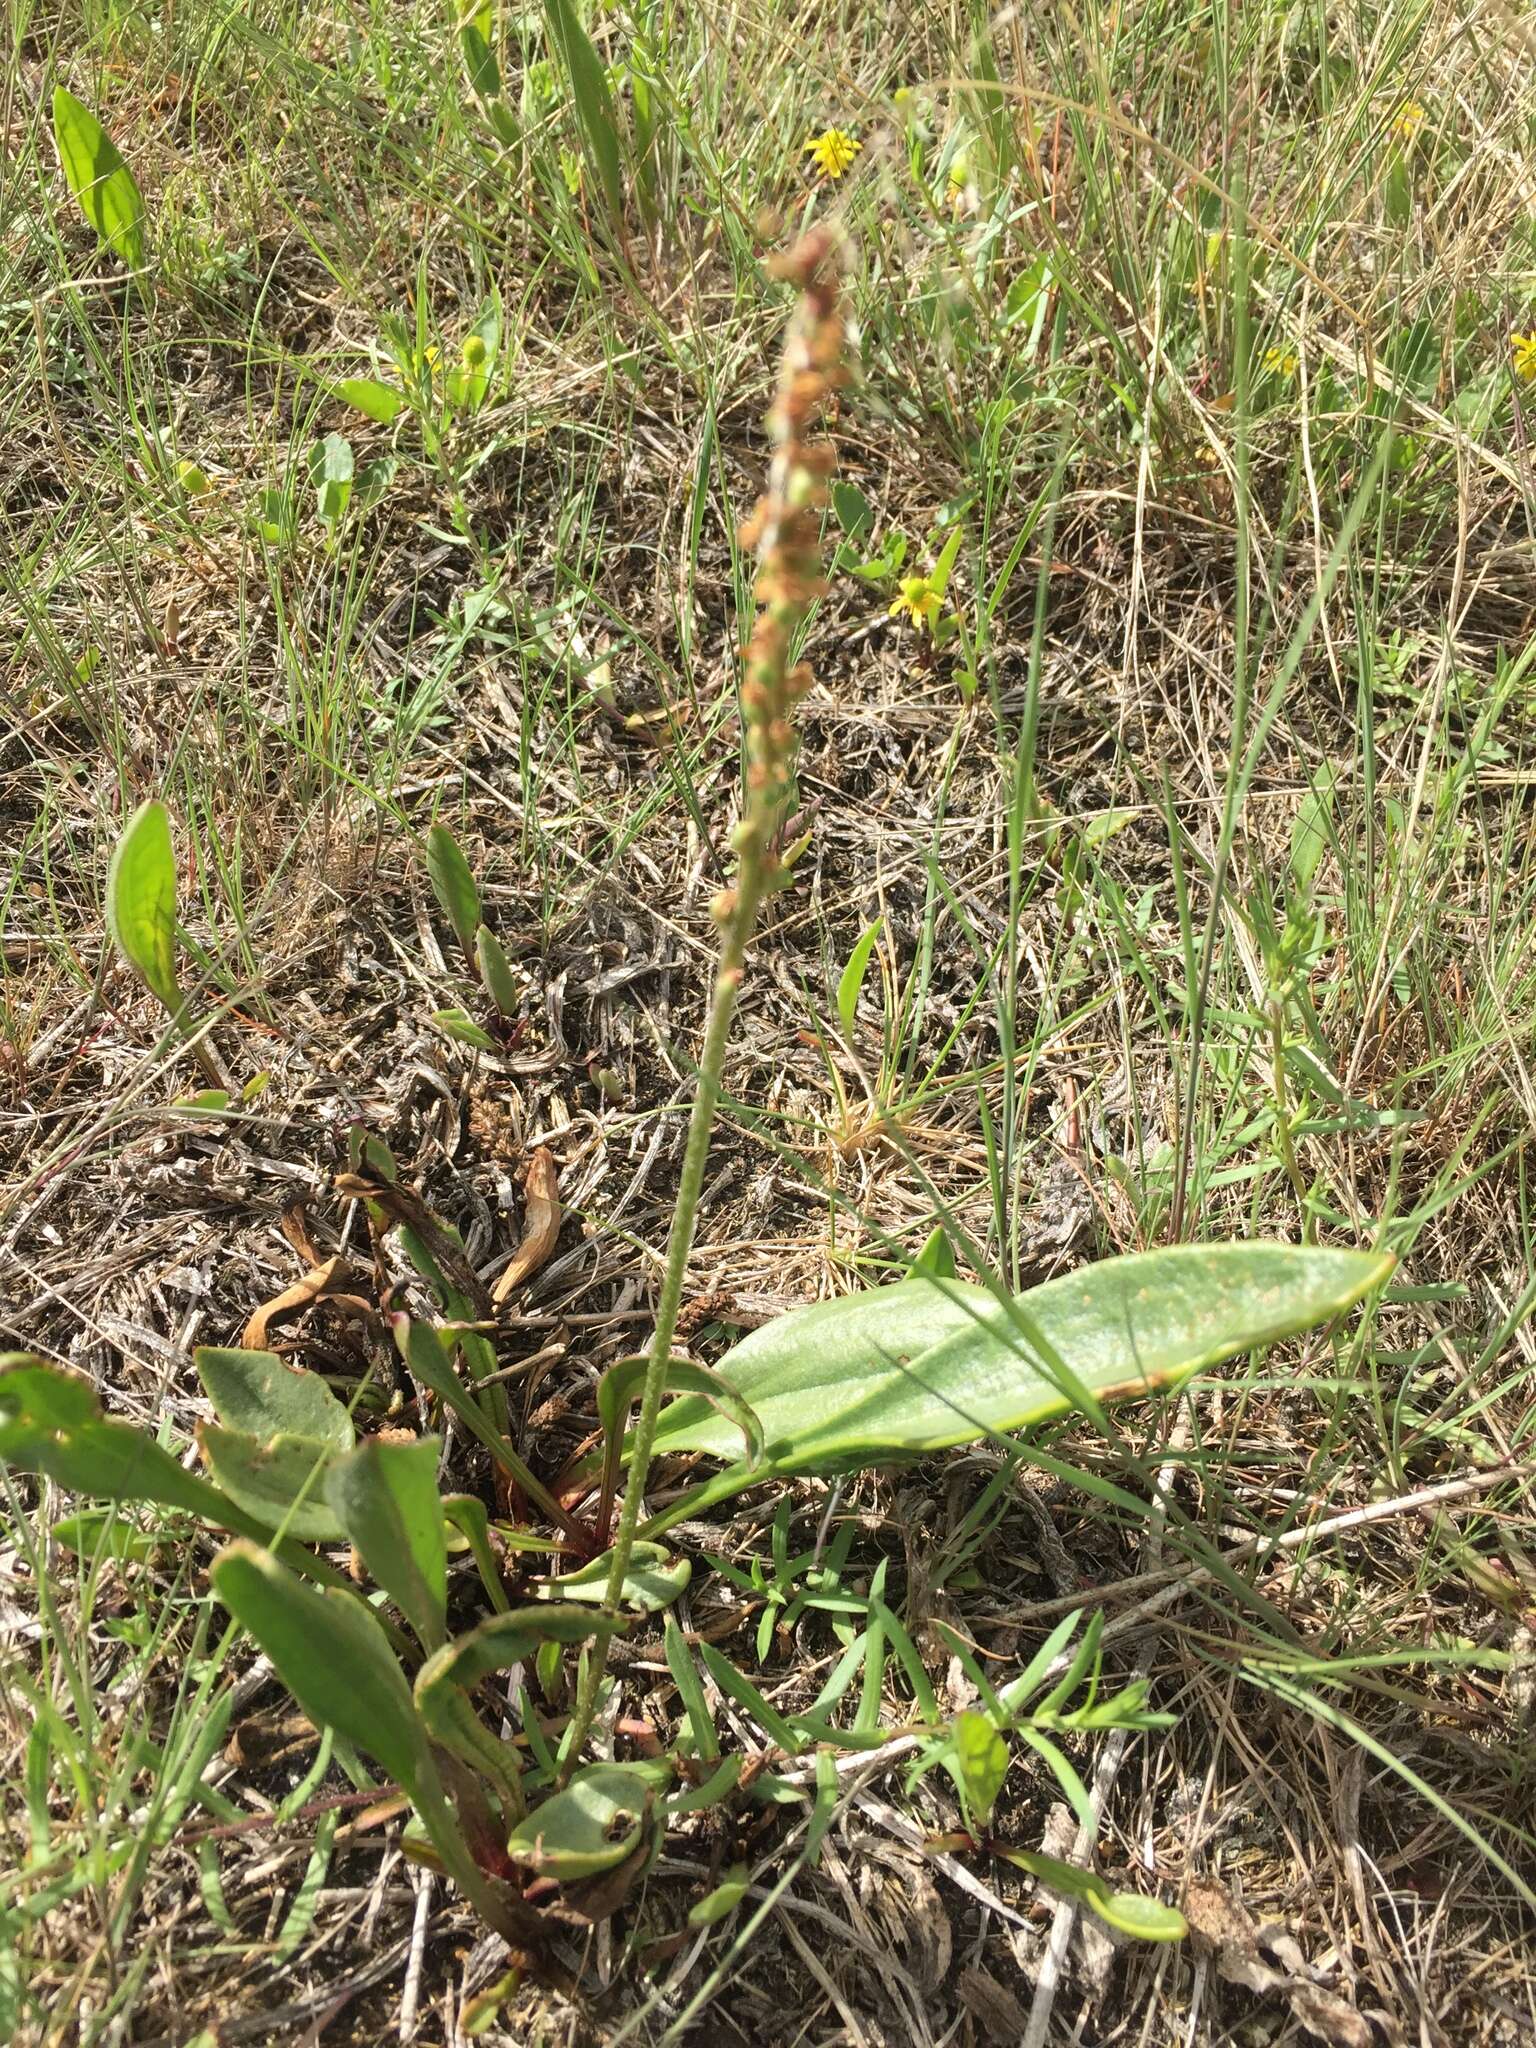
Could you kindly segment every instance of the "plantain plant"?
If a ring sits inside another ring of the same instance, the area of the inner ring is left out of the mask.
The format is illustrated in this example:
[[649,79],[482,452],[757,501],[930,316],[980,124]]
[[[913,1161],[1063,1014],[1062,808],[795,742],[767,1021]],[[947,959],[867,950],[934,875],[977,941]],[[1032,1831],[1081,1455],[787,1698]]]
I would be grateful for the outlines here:
[[[1162,1249],[1102,1262],[1019,1294],[960,1281],[942,1237],[893,1286],[800,1308],[752,1332],[710,1368],[676,1354],[676,1326],[732,1016],[759,910],[784,879],[776,851],[793,780],[793,706],[809,681],[790,649],[819,584],[819,517],[828,457],[806,437],[810,418],[839,377],[844,325],[831,241],[823,232],[806,240],[786,265],[802,292],[771,427],[776,443],[767,496],[756,518],[761,615],[745,660],[747,779],[734,885],[715,902],[721,949],[654,1333],[646,1355],[612,1365],[597,1386],[599,1448],[552,1479],[541,1478],[511,1428],[498,1358],[496,1307],[455,1232],[408,1187],[383,1141],[357,1128],[337,1191],[365,1207],[381,1276],[398,1244],[422,1311],[400,1307],[397,1283],[359,1310],[389,1334],[417,1421],[469,1434],[496,1465],[495,1503],[443,1489],[440,1436],[358,1430],[359,1418],[407,1413],[401,1387],[354,1386],[345,1402],[327,1380],[259,1348],[200,1349],[194,1359],[214,1416],[197,1431],[204,1471],[188,1471],[156,1440],[106,1416],[88,1382],[32,1357],[0,1360],[0,1460],[74,1492],[188,1515],[230,1537],[212,1564],[213,1589],[312,1719],[380,1768],[412,1802],[411,1853],[441,1869],[527,1966],[555,1979],[551,1931],[613,1911],[682,1817],[725,1803],[810,1800],[809,1854],[836,1810],[837,1761],[882,1743],[883,1676],[893,1658],[912,1691],[915,1775],[941,1768],[954,1780],[967,1826],[950,1844],[1012,1859],[1133,1935],[1175,1939],[1184,1923],[1159,1901],[1115,1895],[1097,1876],[996,1842],[987,1829],[1016,1742],[1045,1758],[1083,1814],[1088,1802],[1057,1737],[1091,1728],[1163,1726],[1141,1685],[1103,1692],[1096,1624],[1070,1615],[1017,1679],[996,1687],[956,1640],[979,1705],[947,1717],[877,1574],[862,1590],[841,1578],[843,1549],[794,1561],[776,1532],[778,1605],[823,1604],[844,1649],[815,1702],[785,1714],[713,1644],[689,1645],[668,1610],[689,1582],[692,1561],[665,1541],[678,1524],[750,1487],[855,1471],[1081,1414],[1102,1425],[1107,1403],[1180,1386],[1201,1370],[1340,1316],[1386,1277],[1392,1260],[1371,1252],[1251,1243]],[[588,1752],[598,1713],[614,1696],[607,1651],[637,1615],[659,1616],[683,1722],[665,1753],[632,1761]],[[438,825],[428,837],[428,876],[468,964],[505,1012],[477,889],[453,836]],[[168,1003],[175,879],[167,896],[157,824],[130,957]],[[726,1753],[700,1670],[764,1732],[767,1769]],[[646,1483],[660,1455],[711,1467],[647,1519]],[[696,1925],[725,1916],[746,1892],[738,1871],[695,1907]],[[448,1591],[462,1564],[479,1586],[478,1619],[461,1625],[470,1599]],[[352,1574],[327,1553],[350,1546]]]

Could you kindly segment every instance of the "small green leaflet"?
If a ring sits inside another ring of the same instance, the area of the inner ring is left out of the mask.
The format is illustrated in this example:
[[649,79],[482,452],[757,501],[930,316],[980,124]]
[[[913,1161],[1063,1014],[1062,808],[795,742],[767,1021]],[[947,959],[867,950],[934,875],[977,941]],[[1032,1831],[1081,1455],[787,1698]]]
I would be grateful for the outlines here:
[[116,946],[166,1008],[174,1012],[180,1008],[181,997],[175,974],[176,870],[168,813],[164,805],[151,799],[134,812],[115,847],[108,870],[105,909],[107,925]]
[[1006,1742],[985,1714],[969,1711],[960,1714],[954,1725],[954,1739],[959,1777],[970,1823],[974,1828],[984,1829],[987,1825],[1006,1776],[1010,1759]]

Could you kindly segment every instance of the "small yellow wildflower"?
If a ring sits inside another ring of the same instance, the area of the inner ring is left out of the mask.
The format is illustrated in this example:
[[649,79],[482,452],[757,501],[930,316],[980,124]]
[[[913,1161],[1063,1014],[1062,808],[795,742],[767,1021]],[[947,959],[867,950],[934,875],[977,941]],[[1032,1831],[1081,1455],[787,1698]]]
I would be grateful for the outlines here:
[[1511,333],[1511,353],[1514,372],[1523,381],[1536,381],[1536,330]]
[[483,337],[477,334],[471,334],[462,342],[461,359],[465,369],[475,369],[480,367],[486,362],[487,348]]
[[1299,369],[1299,357],[1281,343],[1267,347],[1262,360],[1263,372],[1290,381],[1294,379]]
[[965,155],[961,154],[952,160],[947,173],[947,198],[950,209],[957,214],[965,210],[970,174],[969,163]]
[[421,360],[427,382],[436,382],[441,372],[441,352],[437,344],[428,344],[423,353]]
[[858,138],[836,127],[831,127],[809,140],[805,146],[806,152],[811,155],[816,170],[824,177],[833,181],[841,179],[853,163],[862,146]]
[[1411,143],[1426,120],[1426,110],[1420,102],[1409,100],[1400,107],[1391,124],[1391,134],[1395,140],[1404,145]]
[[928,578],[918,575],[900,579],[899,594],[889,607],[889,616],[905,615],[920,633],[925,629],[931,631],[941,603],[940,594],[932,586]]

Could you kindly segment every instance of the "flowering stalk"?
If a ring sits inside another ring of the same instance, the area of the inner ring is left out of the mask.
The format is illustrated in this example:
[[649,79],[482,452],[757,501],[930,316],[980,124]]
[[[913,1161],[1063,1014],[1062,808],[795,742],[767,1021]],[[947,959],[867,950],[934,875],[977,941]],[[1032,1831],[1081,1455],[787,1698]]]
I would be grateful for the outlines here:
[[[604,1604],[616,1616],[637,1530],[706,1168],[726,1049],[752,933],[763,900],[788,879],[778,863],[777,838],[791,794],[796,738],[791,716],[813,680],[808,666],[789,664],[794,634],[823,590],[819,517],[834,456],[829,446],[807,438],[822,405],[847,378],[842,359],[846,332],[831,232],[818,228],[773,265],[774,273],[797,284],[802,295],[788,331],[775,400],[766,422],[773,448],[765,494],[741,535],[758,552],[757,619],[744,656],[740,698],[746,754],[745,807],[730,841],[737,858],[735,881],[711,905],[719,936],[719,955],[648,1365]],[[591,1724],[605,1664],[606,1640],[585,1664],[565,1761],[565,1775],[573,1769]]]

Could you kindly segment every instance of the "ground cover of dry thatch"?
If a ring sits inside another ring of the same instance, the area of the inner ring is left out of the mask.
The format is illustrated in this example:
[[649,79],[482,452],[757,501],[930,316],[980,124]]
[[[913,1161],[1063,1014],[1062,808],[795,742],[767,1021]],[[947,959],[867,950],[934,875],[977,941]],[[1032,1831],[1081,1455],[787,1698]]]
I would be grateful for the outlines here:
[[[1530,175],[1518,168],[1530,61],[1496,9],[1427,9],[1411,48],[1388,11],[1356,57],[1360,104],[1383,133],[1421,77],[1441,81],[1426,121],[1456,155],[1415,158],[1426,216],[1389,290],[1379,179],[1320,185],[1349,201],[1339,242],[1308,259],[1366,312],[1378,353],[1411,312],[1444,361],[1416,383],[1397,367],[1414,440],[1307,639],[1243,810],[1220,906],[1210,886],[1243,652],[1235,567],[1237,496],[1253,538],[1248,630],[1258,703],[1278,674],[1372,448],[1343,382],[1308,422],[1307,393],[1276,386],[1255,405],[1251,487],[1232,465],[1224,327],[1196,292],[1194,340],[1155,403],[1156,463],[1104,390],[1138,364],[1146,389],[1169,342],[1119,260],[1177,240],[1137,143],[1101,126],[1102,161],[1070,119],[1020,160],[1050,199],[1050,230],[1010,212],[982,283],[1000,295],[1041,245],[1055,250],[1064,341],[935,325],[942,284],[990,201],[967,188],[935,214],[902,198],[902,121],[889,87],[961,73],[958,25],[875,54],[882,30],[856,33],[814,107],[781,55],[789,25],[755,12],[700,44],[695,133],[674,169],[684,207],[636,241],[641,291],[616,290],[612,261],[572,253],[584,226],[556,150],[580,140],[557,102],[493,174],[438,27],[242,27],[160,48],[128,18],[99,40],[96,100],[162,211],[167,278],[152,307],[62,286],[111,270],[71,211],[37,114],[61,51],[40,26],[18,37],[7,114],[5,565],[0,841],[12,854],[0,986],[0,1339],[88,1373],[114,1410],[182,1450],[202,1409],[190,1352],[233,1341],[255,1308],[340,1253],[371,1283],[366,1228],[334,1186],[350,1125],[387,1138],[413,1184],[492,1282],[524,1235],[530,1162],[547,1151],[564,1213],[554,1254],[514,1292],[498,1339],[532,1456],[553,1472],[587,1438],[595,1374],[644,1341],[665,1241],[704,1006],[710,904],[738,791],[733,684],[740,564],[731,543],[759,484],[759,423],[783,298],[760,279],[758,201],[802,205],[799,129],[839,113],[869,140],[844,196],[865,378],[832,432],[876,530],[923,538],[961,498],[983,551],[961,570],[972,603],[1043,501],[1048,554],[1029,541],[994,614],[990,670],[975,700],[887,614],[890,589],[843,574],[808,648],[818,674],[804,710],[801,827],[811,834],[756,946],[690,1279],[686,1326],[698,1353],[796,1303],[871,1283],[916,1252],[938,1205],[1022,1283],[1166,1238],[1184,1120],[1196,1138],[1183,1229],[1300,1234],[1296,1195],[1275,1141],[1265,889],[1284,888],[1294,820],[1321,762],[1338,771],[1318,889],[1328,940],[1306,966],[1345,1107],[1314,1096],[1296,1139],[1326,1242],[1384,1242],[1403,1258],[1399,1285],[1368,1324],[1230,1370],[1105,1443],[1084,1428],[1047,1438],[1058,1460],[1152,1502],[1162,1484],[1166,1526],[1023,1461],[974,1519],[1003,1461],[989,1446],[851,1480],[834,1500],[943,1700],[965,1702],[934,1625],[958,1628],[1003,1673],[1024,1661],[1064,1612],[1103,1604],[1115,1673],[1144,1669],[1168,1733],[1073,1747],[1090,1785],[1102,1773],[1101,1868],[1186,1907],[1195,1938],[1177,1949],[1135,1948],[1079,1923],[1047,2001],[1055,1904],[1017,1871],[936,1856],[921,1839],[954,1824],[947,1789],[906,1791],[902,1755],[848,1761],[835,1820],[814,1866],[795,1866],[804,1810],[781,1808],[674,1836],[642,1891],[565,1958],[581,1966],[582,2006],[525,1985],[481,2038],[496,2041],[1517,2043],[1536,2025],[1532,1968],[1531,693],[1518,667],[1536,611],[1519,406],[1507,396]],[[499,1946],[399,1852],[400,1814],[331,1770],[310,1782],[317,1740],[237,1645],[236,1692],[208,1777],[226,1806],[190,1806],[141,1862],[132,1856],[189,1675],[209,1649],[211,1538],[90,1571],[40,1543],[75,1504],[15,1483],[0,1557],[2,1821],[16,1875],[0,1895],[0,1999],[16,2037],[46,2042],[455,2040]],[[450,347],[494,279],[519,361],[474,427],[462,487],[473,540],[439,472],[404,461],[381,503],[328,552],[314,530],[276,556],[252,537],[254,492],[280,474],[289,442],[341,428],[370,456],[391,437],[295,381],[302,356],[345,375],[387,312],[425,297]],[[269,1077],[239,1117],[178,1115],[171,1099],[197,1084],[112,955],[100,889],[116,825],[160,792],[174,811],[220,1054],[237,1078]],[[474,1058],[427,1023],[466,998],[421,866],[420,831],[451,821],[526,990],[525,1021],[504,1050]],[[1004,70],[1200,141],[1194,29],[1099,79],[1063,31],[996,32]],[[687,1628],[754,1672],[759,1605],[709,1565],[768,1558],[778,1498],[753,1496],[688,1534],[696,1559]],[[1039,698],[1036,776],[1049,806],[1078,834],[1115,815],[1077,878],[1009,844],[1019,722]],[[894,1044],[877,971],[851,1045],[824,1052],[837,975],[877,913],[897,983],[922,988]],[[1038,1762],[1016,1760],[996,1832],[1070,1853],[1076,1828]],[[837,1646],[814,1613],[777,1633],[757,1675],[776,1701],[803,1705]],[[749,1943],[686,1923],[690,1905],[739,1856],[761,1902],[792,1872]],[[1303,294],[1284,300],[1313,379],[1363,362],[1359,332]],[[377,1335],[322,1305],[284,1328],[296,1357],[346,1375]],[[625,1713],[669,1731],[679,1716],[657,1636],[624,1646]],[[1301,36],[1248,51],[1293,95],[1269,117],[1293,139],[1309,73]],[[172,423],[208,497],[188,504],[157,473],[144,430]],[[725,209],[732,108],[753,85],[762,142]],[[826,1484],[790,1488],[792,1548],[810,1548],[830,1503]],[[1202,1036],[1191,1044],[1191,948],[1216,918]],[[934,137],[969,120],[958,90],[924,99]],[[1455,399],[1484,357],[1490,410],[1470,426]],[[1457,89],[1450,54],[1480,33],[1483,69]],[[1117,175],[1143,212],[1104,240]],[[1224,1579],[1194,1562],[1195,1534],[1237,1558]],[[897,1736],[912,1710],[898,1673],[886,1717]]]

